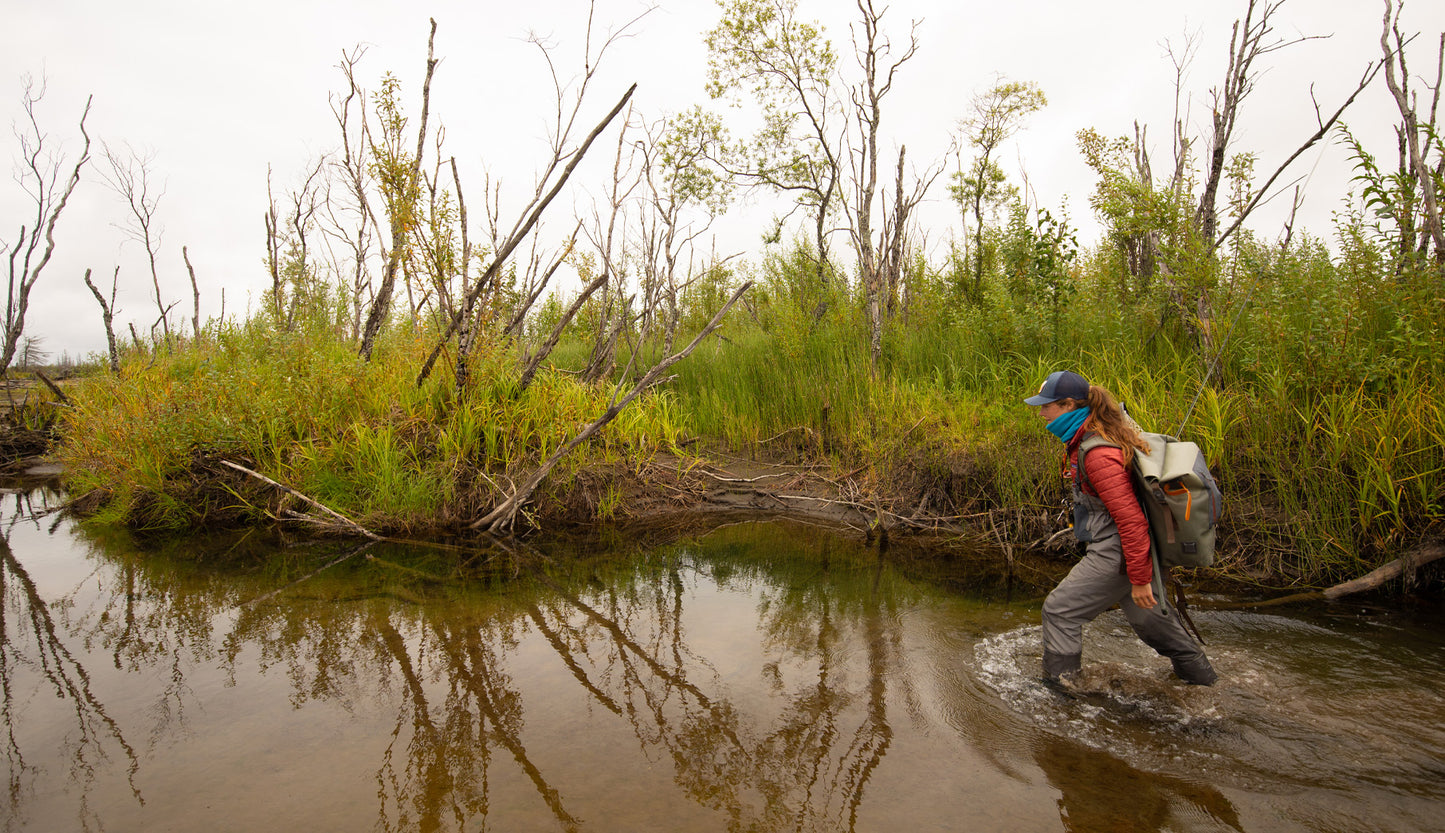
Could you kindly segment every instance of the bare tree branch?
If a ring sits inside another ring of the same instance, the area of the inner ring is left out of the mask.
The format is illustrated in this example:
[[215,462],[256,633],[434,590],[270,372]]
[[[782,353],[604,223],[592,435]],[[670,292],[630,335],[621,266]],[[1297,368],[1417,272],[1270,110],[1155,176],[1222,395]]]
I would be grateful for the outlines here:
[[499,532],[512,528],[516,514],[555,465],[576,447],[599,431],[619,414],[630,403],[649,388],[660,381],[663,373],[673,365],[689,355],[722,321],[732,307],[753,284],[748,280],[737,289],[704,329],[680,352],[666,358],[651,368],[624,397],[614,402],[600,417],[577,434],[555,452],[506,499],[485,516],[472,524],[471,528]]
[[543,197],[532,205],[529,212],[494,255],[491,264],[473,286],[462,305],[453,316],[441,338],[425,362],[417,378],[417,384],[421,385],[428,377],[435,362],[445,345],[455,333],[463,315],[473,307],[487,284],[502,267],[515,249],[539,220],[541,215],[563,187],[592,144],[629,101],[638,86],[634,83],[605,117],[591,132],[573,154],[556,181]]

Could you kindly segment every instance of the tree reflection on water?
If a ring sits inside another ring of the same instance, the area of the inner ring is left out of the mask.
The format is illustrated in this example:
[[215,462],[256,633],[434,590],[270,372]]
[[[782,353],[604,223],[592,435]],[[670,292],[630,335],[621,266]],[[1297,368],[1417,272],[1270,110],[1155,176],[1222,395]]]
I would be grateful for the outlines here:
[[[290,826],[406,830],[635,828],[830,831],[880,827],[1138,829],[1427,828],[1440,793],[1434,774],[1440,649],[1436,630],[1401,630],[1359,685],[1332,681],[1380,629],[1335,631],[1303,620],[1281,638],[1287,620],[1268,617],[1215,617],[1230,650],[1221,653],[1245,684],[1177,695],[1152,670],[1137,678],[1167,688],[1161,698],[1057,700],[1034,679],[1033,613],[936,588],[943,582],[982,585],[971,561],[946,574],[925,572],[899,547],[885,554],[825,533],[777,524],[726,526],[701,537],[659,545],[588,540],[514,543],[514,553],[286,542],[257,534],[144,543],[119,529],[80,529],[50,512],[57,493],[24,493],[0,505],[0,716],[7,772],[0,831],[207,826],[221,812],[232,829],[272,829],[283,802]],[[1384,750],[1359,777],[1344,750]],[[1378,702],[1407,715],[1404,742]],[[1131,632],[1117,640],[1125,668],[1138,649]],[[1307,774],[1290,774],[1292,762],[1313,762]],[[1102,651],[1116,645],[1110,631],[1099,631]]]
[[[75,804],[86,828],[105,825],[88,803],[98,767],[120,765],[138,805],[155,750],[191,739],[189,710],[207,705],[189,680],[220,670],[229,686],[246,685],[248,675],[285,675],[292,710],[314,703],[349,712],[380,703],[390,727],[365,726],[375,737],[375,827],[387,831],[461,829],[490,819],[498,783],[525,783],[561,830],[580,830],[601,811],[594,796],[581,811],[574,796],[596,792],[577,780],[577,767],[561,764],[545,716],[528,723],[529,698],[547,696],[529,676],[541,653],[597,707],[596,720],[620,720],[648,761],[668,761],[681,796],[726,818],[729,829],[851,830],[870,778],[891,744],[885,689],[901,640],[893,613],[906,583],[888,579],[876,553],[829,543],[762,557],[747,540],[700,556],[689,542],[650,552],[527,554],[473,568],[457,556],[390,546],[372,550],[276,549],[256,541],[218,545],[192,540],[141,553],[127,535],[78,531],[91,563],[84,580],[47,599],[8,544],[2,546],[5,613],[0,639],[10,820],[19,820],[39,770],[29,764],[18,722],[41,682],[71,714],[67,745]],[[700,587],[753,597],[763,655],[763,699],[755,677],[740,691],[717,668],[730,659],[696,649],[689,632],[707,634],[710,625],[688,610]],[[96,692],[88,667],[113,666],[110,683],[146,680],[143,697],[126,688],[129,711],[114,721]],[[605,773],[610,761],[585,738],[574,738],[575,751]],[[37,523],[37,507],[17,503],[9,522]],[[509,785],[508,813],[516,813],[519,799]],[[131,734],[148,738],[139,753]]]
[[70,712],[74,727],[65,737],[60,756],[68,762],[68,777],[78,790],[77,817],[81,830],[101,826],[87,801],[99,767],[116,760],[122,760],[135,800],[143,801],[134,781],[140,762],[135,750],[95,694],[86,665],[68,648],[50,607],[27,570],[10,548],[10,534],[15,524],[27,518],[36,523],[39,516],[28,492],[14,495],[15,504],[0,540],[0,718],[5,728],[4,750],[7,764],[6,829],[22,822],[25,801],[41,770],[27,763],[19,726],[27,704],[40,693],[36,688],[48,689]]

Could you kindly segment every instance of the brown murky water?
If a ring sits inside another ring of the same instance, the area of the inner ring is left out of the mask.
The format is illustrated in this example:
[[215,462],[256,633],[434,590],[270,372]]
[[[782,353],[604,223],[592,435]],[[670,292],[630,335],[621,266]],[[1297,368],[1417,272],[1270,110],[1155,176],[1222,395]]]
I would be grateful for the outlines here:
[[746,523],[654,549],[623,542],[540,548],[541,567],[431,550],[290,547],[248,538],[142,547],[125,535],[96,537],[42,512],[59,497],[40,491],[5,498],[0,656],[7,791],[0,810],[4,831],[719,830],[1425,831],[1439,829],[1445,794],[1445,642],[1436,614],[1340,607],[1197,615],[1222,680],[1213,690],[1183,688],[1112,613],[1089,628],[1084,692],[1066,698],[1038,684],[1037,597],[1008,599],[997,577],[966,575],[958,565],[925,566],[804,525]]

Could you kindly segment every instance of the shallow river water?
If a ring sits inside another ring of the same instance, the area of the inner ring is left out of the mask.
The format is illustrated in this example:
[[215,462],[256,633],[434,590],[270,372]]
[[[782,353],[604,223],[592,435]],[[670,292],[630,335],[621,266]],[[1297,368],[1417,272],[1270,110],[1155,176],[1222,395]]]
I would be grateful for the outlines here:
[[85,532],[45,509],[62,498],[41,489],[4,498],[0,677],[7,790],[0,809],[3,831],[413,831],[844,831],[1435,831],[1445,816],[1445,642],[1438,612],[1334,604],[1256,612],[1195,611],[1222,682],[1212,689],[1183,687],[1111,611],[1089,627],[1081,690],[1064,695],[1039,684],[1038,592],[979,571],[968,558],[931,563],[801,523],[737,523],[697,537],[652,544],[623,540],[524,545],[517,558],[393,546],[292,546],[255,536],[142,545],[125,534]]

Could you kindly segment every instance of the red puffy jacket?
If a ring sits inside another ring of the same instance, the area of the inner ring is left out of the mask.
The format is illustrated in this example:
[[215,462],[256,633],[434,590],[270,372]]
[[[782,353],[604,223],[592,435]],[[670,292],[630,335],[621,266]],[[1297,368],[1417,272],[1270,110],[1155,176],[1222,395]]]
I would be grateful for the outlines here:
[[[1152,579],[1153,573],[1147,520],[1134,492],[1124,461],[1122,449],[1111,446],[1098,446],[1086,456],[1087,478],[1083,490],[1101,499],[1118,529],[1127,573],[1131,584],[1138,585],[1148,584]],[[1086,432],[1082,426],[1068,444],[1070,474],[1076,470],[1078,447]]]

